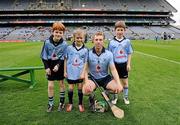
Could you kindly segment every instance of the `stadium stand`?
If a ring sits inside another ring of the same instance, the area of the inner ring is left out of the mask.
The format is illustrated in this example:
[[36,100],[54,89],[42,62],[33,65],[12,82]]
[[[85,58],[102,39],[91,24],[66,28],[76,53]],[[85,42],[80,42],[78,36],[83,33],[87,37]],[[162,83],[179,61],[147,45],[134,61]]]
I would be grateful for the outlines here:
[[114,23],[118,20],[124,20],[127,24],[128,27],[127,32],[127,37],[131,39],[154,39],[155,36],[160,36],[165,32],[170,35],[173,35],[174,38],[180,38],[180,29],[176,27],[169,25],[175,22],[171,17],[173,12],[177,12],[177,10],[165,0],[106,0],[25,0],[7,0],[0,3],[0,41],[6,40],[14,40],[37,41],[41,41],[47,38],[51,33],[50,27],[54,21],[60,21],[64,23],[67,27],[66,38],[70,39],[72,32],[75,27],[82,27],[87,31],[89,40],[92,34],[96,31],[104,31],[107,39],[112,39],[113,35],[113,27]]

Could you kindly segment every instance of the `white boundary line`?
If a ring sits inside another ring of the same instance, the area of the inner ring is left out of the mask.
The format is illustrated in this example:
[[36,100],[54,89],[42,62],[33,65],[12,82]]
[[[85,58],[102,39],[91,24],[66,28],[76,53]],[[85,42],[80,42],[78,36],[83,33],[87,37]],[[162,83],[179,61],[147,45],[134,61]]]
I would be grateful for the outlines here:
[[171,60],[164,58],[156,56],[149,54],[138,51],[133,51],[136,53],[147,56],[159,59],[173,63],[178,64],[180,65],[180,62],[172,60]]

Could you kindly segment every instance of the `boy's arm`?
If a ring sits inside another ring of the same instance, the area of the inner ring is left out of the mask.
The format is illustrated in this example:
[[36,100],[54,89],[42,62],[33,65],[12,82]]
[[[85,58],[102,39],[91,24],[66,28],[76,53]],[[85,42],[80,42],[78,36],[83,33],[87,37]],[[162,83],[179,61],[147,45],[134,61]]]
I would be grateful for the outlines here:
[[126,66],[128,73],[131,69],[131,59],[133,51],[133,50],[130,40],[128,43],[127,52],[128,56],[127,59],[128,57],[127,62],[127,68]]
[[67,65],[68,51],[68,47],[67,44],[63,53],[64,59],[64,77],[67,78]]
[[49,68],[48,61],[49,60],[42,59],[43,65],[44,63],[44,68],[47,69]]
[[130,54],[128,55],[127,68],[128,73],[131,69],[131,59],[132,55]]
[[89,74],[88,62],[85,67],[84,74],[85,80],[85,84],[88,83],[88,72]]
[[114,79],[118,85],[122,85],[121,84],[118,73],[114,64],[111,64],[110,66],[110,70],[112,75]]
[[119,76],[114,63],[113,59],[113,55],[114,54],[110,53],[109,58],[109,68],[112,75],[117,84],[120,85],[121,84],[119,78]]
[[51,75],[51,71],[48,65],[48,60],[46,60],[42,59],[43,65],[44,63],[45,70],[47,75]]
[[42,61],[44,65],[44,68],[47,69],[49,68],[48,57],[47,51],[48,51],[46,42],[45,40],[43,47],[42,46],[41,57]]
[[88,56],[88,52],[89,52],[87,48],[87,51],[85,55],[84,64],[83,69],[80,76],[81,79],[85,79],[86,75],[85,77],[86,74],[85,74],[87,70],[88,66],[87,68]]
[[117,71],[113,60],[113,57],[112,52],[109,57],[110,57],[109,68],[112,75],[117,85],[116,93],[117,91],[117,93],[121,91],[122,85],[120,81],[119,76]]
[[68,78],[67,77],[67,60],[65,56],[64,61],[64,77]]
[[113,64],[109,66],[111,67],[110,68],[111,72],[116,84],[117,84],[117,87],[115,93],[117,93],[121,92],[122,88],[122,85],[120,81],[119,76],[114,64]]
[[86,62],[83,67],[83,69],[80,76],[80,79],[84,79],[85,77],[85,73],[87,66],[87,62]]

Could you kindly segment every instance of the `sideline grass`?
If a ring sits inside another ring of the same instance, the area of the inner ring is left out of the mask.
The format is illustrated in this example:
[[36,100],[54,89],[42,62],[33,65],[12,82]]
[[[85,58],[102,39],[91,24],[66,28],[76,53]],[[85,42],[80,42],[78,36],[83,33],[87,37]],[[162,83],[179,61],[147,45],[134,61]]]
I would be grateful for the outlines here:
[[[0,125],[55,125],[59,124],[64,125],[90,125],[94,124],[103,125],[117,125],[121,124],[130,125],[179,125],[180,123],[180,85],[180,65],[136,53],[134,53],[132,60],[132,70],[130,73],[129,84],[130,82],[129,90],[130,100],[131,102],[129,106],[123,104],[121,94],[117,106],[121,107],[125,112],[125,118],[121,120],[114,118],[110,110],[105,113],[92,113],[88,111],[88,99],[86,96],[84,100],[86,111],[83,113],[79,113],[77,105],[77,89],[75,90],[74,105],[74,110],[70,113],[64,112],[60,113],[55,110],[54,112],[50,113],[45,112],[47,104],[47,81],[45,77],[44,71],[35,71],[38,84],[33,89],[29,89],[28,85],[12,81],[7,81],[1,84],[0,85]],[[43,65],[39,57],[41,49],[43,43],[37,42],[31,42],[27,43],[0,43],[0,67],[33,66]],[[153,41],[133,41],[132,43],[135,51],[139,51],[145,53],[165,58],[180,62],[180,40],[175,41],[170,41],[168,44],[161,41],[158,44]],[[57,109],[58,101],[58,87],[56,83],[55,90],[55,104]],[[89,42],[88,47],[93,46]],[[98,91],[99,99],[101,97]],[[66,94],[66,103],[67,101],[67,92]]]

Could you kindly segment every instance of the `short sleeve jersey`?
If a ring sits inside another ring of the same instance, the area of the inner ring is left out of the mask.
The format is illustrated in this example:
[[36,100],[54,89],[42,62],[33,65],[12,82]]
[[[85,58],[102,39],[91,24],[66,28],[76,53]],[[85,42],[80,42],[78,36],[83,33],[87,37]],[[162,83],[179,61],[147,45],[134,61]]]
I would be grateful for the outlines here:
[[65,56],[67,60],[67,78],[71,80],[77,80],[79,79],[81,74],[83,70],[84,65],[87,61],[88,54],[88,50],[84,45],[79,49],[76,48],[74,42],[73,44],[67,47],[66,51]]
[[93,48],[89,51],[88,58],[88,63],[89,71],[90,75],[91,75],[96,79],[104,78],[105,77],[109,74],[108,71],[110,65],[114,64],[113,59],[113,54],[109,51],[104,48],[103,47],[102,51],[100,55],[97,55],[96,51],[95,53],[95,48]]
[[128,58],[128,55],[132,53],[133,53],[132,44],[131,46],[130,40],[125,38],[120,41],[118,41],[115,37],[114,39],[110,41],[108,48],[108,50],[112,52],[113,53],[114,61],[117,63],[122,63],[127,62]]

